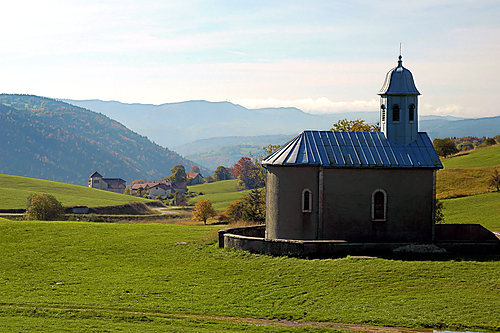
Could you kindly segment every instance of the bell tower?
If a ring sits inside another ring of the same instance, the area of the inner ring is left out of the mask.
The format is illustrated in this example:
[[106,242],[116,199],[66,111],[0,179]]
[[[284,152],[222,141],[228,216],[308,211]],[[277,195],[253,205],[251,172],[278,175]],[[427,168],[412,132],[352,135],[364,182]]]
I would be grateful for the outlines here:
[[418,134],[418,97],[420,94],[415,85],[411,72],[402,66],[402,57],[400,54],[397,66],[389,71],[386,76],[384,84],[378,95],[380,95],[380,124],[381,130],[390,142],[402,145],[407,145],[416,139]]

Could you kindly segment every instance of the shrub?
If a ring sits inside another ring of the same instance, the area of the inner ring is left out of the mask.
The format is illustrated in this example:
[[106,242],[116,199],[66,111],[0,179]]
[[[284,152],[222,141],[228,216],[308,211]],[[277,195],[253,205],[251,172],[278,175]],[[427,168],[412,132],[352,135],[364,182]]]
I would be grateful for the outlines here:
[[40,193],[30,194],[27,198],[25,218],[29,220],[55,220],[60,219],[63,214],[64,210],[62,205],[53,195],[49,194]]
[[445,223],[445,221],[443,211],[443,202],[439,200],[436,200],[435,204],[434,213],[435,219],[435,223],[441,224],[439,223]]

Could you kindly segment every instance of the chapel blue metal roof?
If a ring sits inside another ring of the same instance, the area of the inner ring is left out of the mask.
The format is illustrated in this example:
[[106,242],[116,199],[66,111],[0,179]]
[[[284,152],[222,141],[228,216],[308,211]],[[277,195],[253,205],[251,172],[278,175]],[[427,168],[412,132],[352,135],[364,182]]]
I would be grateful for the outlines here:
[[392,69],[387,73],[384,84],[380,91],[379,90],[379,95],[420,95],[420,93],[417,89],[415,85],[413,77],[410,71],[402,66],[402,57],[399,55],[398,66]]
[[407,145],[400,145],[390,142],[382,132],[341,132],[308,130],[301,133],[262,161],[262,165],[306,166],[377,168],[443,168],[441,162],[426,132],[419,132],[416,140]]

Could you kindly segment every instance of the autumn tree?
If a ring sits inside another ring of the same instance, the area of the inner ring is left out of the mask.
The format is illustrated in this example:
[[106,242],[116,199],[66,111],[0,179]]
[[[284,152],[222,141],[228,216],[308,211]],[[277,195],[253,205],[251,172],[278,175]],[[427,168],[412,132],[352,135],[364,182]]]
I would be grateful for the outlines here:
[[187,179],[185,170],[184,166],[179,164],[180,165],[175,165],[171,170],[172,174],[169,178],[169,179],[171,182],[172,183],[182,183],[186,182],[186,178]]
[[198,201],[195,205],[195,209],[194,207],[193,215],[196,220],[203,221],[205,225],[207,219],[216,215],[216,212],[212,206],[211,202],[207,199],[206,199]]
[[225,215],[231,220],[229,221],[236,222],[242,219],[243,207],[244,206],[241,200],[235,200],[229,204],[225,212]]
[[25,218],[28,220],[56,220],[62,217],[64,210],[62,205],[53,195],[44,193],[34,193],[27,197]]
[[454,154],[458,152],[458,150],[455,144],[451,138],[437,139],[437,138],[433,140],[433,145],[438,155],[444,157]]
[[242,157],[234,167],[234,173],[245,188],[250,189],[261,187],[264,185],[260,163],[252,161],[249,157]]
[[496,188],[496,191],[500,191],[500,175],[498,169],[495,168],[490,176],[490,177],[488,180],[488,185],[493,188]]
[[223,166],[218,166],[214,173],[214,175],[213,177],[215,181],[227,180],[235,178],[230,168],[227,168]]
[[365,120],[360,119],[352,120],[342,119],[336,122],[331,129],[333,131],[357,132],[377,132],[381,130],[377,125],[371,125],[366,123]]

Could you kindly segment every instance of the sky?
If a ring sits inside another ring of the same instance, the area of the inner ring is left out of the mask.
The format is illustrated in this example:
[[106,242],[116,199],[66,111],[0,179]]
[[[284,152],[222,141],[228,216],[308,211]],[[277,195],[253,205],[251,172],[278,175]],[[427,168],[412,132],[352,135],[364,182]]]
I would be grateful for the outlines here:
[[496,99],[500,91],[500,1],[479,0],[361,1],[228,0],[224,1],[126,1],[71,1],[32,1],[16,0],[3,4],[0,40],[0,92],[32,94],[55,98],[116,100],[121,102],[157,104],[190,100],[229,101],[251,108],[275,106],[294,106],[311,113],[323,113],[379,110],[378,92],[388,71],[397,65],[400,42],[402,46],[403,65],[412,72],[420,93],[419,114],[449,115],[461,117],[483,117],[500,115],[500,106]]

